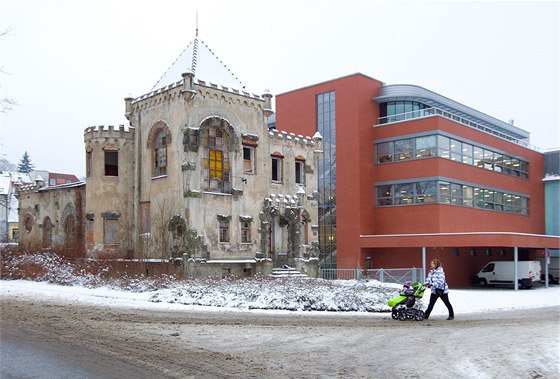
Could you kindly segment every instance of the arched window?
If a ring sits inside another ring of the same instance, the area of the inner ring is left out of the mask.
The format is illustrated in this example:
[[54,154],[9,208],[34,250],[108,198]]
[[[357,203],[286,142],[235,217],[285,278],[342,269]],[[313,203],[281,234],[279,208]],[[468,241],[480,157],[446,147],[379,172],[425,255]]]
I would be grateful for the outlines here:
[[52,233],[53,225],[49,217],[45,217],[44,221],[43,222],[43,229],[42,244],[43,248],[48,248],[52,246]]
[[156,176],[167,175],[167,133],[163,130],[159,130],[158,134],[157,134],[154,146],[154,170],[153,175]]
[[64,226],[65,236],[65,247],[67,248],[71,248],[76,247],[77,239],[77,229],[76,220],[74,216],[72,215],[68,215],[65,220]]
[[214,192],[231,193],[231,172],[229,152],[229,135],[221,126],[213,124],[204,129],[202,133],[203,158],[204,178],[204,190]]
[[171,142],[171,138],[169,128],[166,123],[162,121],[158,121],[151,129],[148,138],[148,148],[151,149],[152,165],[152,176],[154,177],[167,175],[168,160],[167,151],[167,145]]

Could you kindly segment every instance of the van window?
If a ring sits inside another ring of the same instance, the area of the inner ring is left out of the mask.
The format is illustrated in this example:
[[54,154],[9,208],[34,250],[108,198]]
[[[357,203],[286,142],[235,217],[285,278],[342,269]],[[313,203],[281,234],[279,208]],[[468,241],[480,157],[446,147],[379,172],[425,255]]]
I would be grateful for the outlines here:
[[493,263],[491,264],[489,264],[483,268],[482,272],[490,272],[494,271],[494,268],[495,264]]

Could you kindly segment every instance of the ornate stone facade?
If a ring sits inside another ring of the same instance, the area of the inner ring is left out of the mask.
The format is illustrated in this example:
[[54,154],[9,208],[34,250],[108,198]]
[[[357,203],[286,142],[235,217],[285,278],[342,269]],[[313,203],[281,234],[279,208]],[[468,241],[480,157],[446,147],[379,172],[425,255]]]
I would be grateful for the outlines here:
[[[83,218],[87,255],[93,257],[150,258],[181,260],[189,276],[250,276],[270,273],[273,267],[283,265],[295,267],[314,276],[318,274],[317,233],[312,224],[317,222],[317,205],[314,195],[317,190],[316,165],[322,139],[320,135],[306,137],[268,129],[267,119],[272,113],[271,94],[256,95],[245,91],[216,84],[208,77],[198,78],[195,72],[209,62],[196,61],[197,57],[212,57],[204,43],[197,38],[189,47],[193,53],[191,66],[183,68],[180,77],[161,87],[161,80],[153,91],[139,97],[125,99],[125,115],[129,122],[129,126],[89,127],[84,133],[87,166],[85,211]],[[168,71],[163,78],[173,77]]]

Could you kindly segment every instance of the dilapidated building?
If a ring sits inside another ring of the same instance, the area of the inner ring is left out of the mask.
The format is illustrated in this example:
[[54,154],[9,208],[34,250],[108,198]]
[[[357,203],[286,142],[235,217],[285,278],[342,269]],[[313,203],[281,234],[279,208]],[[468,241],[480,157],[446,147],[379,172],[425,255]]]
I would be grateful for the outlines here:
[[[147,94],[125,98],[125,114],[129,125],[87,127],[84,132],[86,163],[86,185],[52,187],[47,191],[35,188],[20,192],[20,230],[26,231],[19,236],[28,248],[58,243],[69,246],[67,237],[57,237],[70,231],[62,218],[71,214],[76,220],[76,245],[87,257],[106,258],[162,259],[181,262],[190,276],[248,276],[271,273],[273,268],[286,265],[313,276],[318,275],[317,196],[317,158],[321,151],[321,135],[305,136],[268,128],[267,121],[272,112],[272,94],[252,94],[197,36]],[[46,227],[50,212],[56,211],[62,227]],[[73,196],[55,198],[54,192],[73,191]],[[27,231],[27,223],[38,226]],[[51,238],[43,237],[50,230]]]

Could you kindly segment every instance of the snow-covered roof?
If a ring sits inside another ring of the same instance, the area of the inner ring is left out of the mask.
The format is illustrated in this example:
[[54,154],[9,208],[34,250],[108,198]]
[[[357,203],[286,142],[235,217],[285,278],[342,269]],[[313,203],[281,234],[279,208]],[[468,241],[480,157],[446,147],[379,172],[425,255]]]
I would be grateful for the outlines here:
[[207,82],[243,91],[245,87],[242,83],[233,73],[214,53],[201,39],[197,36],[179,56],[153,87],[151,92],[182,80],[182,74],[186,72],[192,72],[195,78]]

